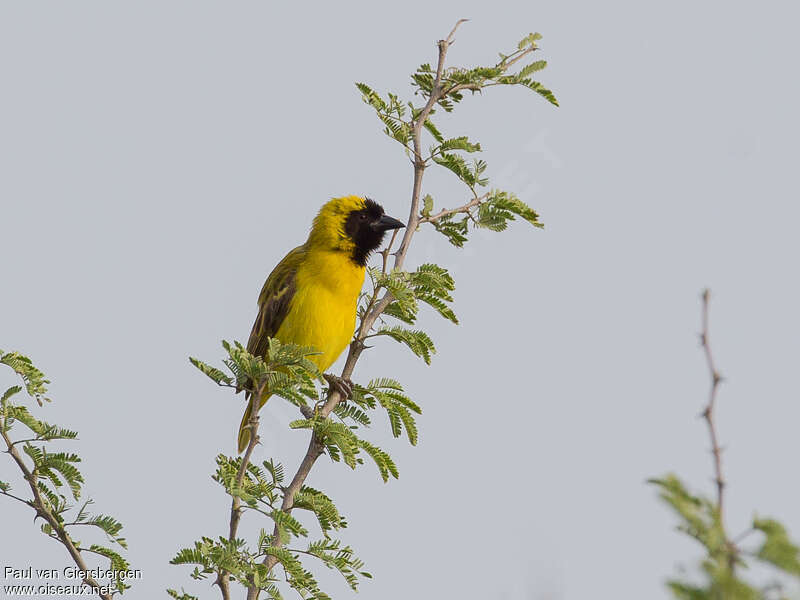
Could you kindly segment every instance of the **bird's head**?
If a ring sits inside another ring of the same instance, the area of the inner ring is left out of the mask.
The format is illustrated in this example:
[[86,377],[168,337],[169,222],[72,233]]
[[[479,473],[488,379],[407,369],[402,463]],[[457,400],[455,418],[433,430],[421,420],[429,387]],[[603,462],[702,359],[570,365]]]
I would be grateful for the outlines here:
[[332,199],[321,208],[313,224],[308,243],[313,247],[328,250],[347,252],[355,263],[361,266],[365,266],[370,253],[379,247],[387,231],[404,227],[402,222],[385,214],[381,205],[368,198],[357,196],[348,196]]

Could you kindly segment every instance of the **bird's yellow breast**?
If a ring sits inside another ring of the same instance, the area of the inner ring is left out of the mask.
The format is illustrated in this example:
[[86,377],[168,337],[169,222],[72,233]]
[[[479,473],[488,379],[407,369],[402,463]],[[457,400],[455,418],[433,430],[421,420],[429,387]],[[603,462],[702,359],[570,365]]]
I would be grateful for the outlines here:
[[339,251],[310,250],[296,274],[296,288],[289,310],[275,336],[283,342],[313,347],[322,354],[309,357],[322,372],[329,368],[351,341],[355,328],[358,297],[363,285],[365,269],[352,261],[347,253]]

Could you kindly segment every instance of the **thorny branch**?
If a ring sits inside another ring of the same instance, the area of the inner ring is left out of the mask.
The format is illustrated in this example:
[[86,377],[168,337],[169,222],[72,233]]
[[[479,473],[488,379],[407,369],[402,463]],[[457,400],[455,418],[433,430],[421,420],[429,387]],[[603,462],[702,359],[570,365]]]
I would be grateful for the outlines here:
[[[447,93],[452,92],[442,85],[442,80],[447,52],[454,41],[454,37],[458,27],[467,19],[460,19],[446,38],[438,42],[438,59],[435,79],[431,93],[425,105],[412,122],[413,160],[414,176],[408,222],[401,243],[395,255],[393,268],[402,269],[411,241],[421,221],[419,209],[422,181],[426,165],[422,152],[421,132],[425,122],[436,103]],[[391,294],[386,292],[364,316],[349,350],[341,375],[342,379],[350,379],[359,358],[365,347],[364,342],[375,322],[392,300]],[[281,509],[285,512],[289,512],[293,509],[295,495],[299,492],[317,459],[323,454],[324,446],[312,431],[307,451],[290,483],[285,489]],[[340,392],[332,387],[325,403],[317,413],[322,418],[326,418],[335,408],[342,399]],[[251,584],[248,588],[247,600],[258,600],[260,589]],[[279,560],[270,554],[263,561],[269,571],[273,569]],[[276,525],[273,532],[273,544],[279,548],[283,545]]]
[[709,342],[709,306],[710,292],[707,288],[702,294],[702,329],[700,335],[700,339],[711,378],[711,384],[708,402],[704,409],[702,416],[706,421],[712,446],[712,451],[717,491],[717,502],[721,518],[723,513],[725,481],[723,477],[721,461],[721,448],[719,444],[714,417],[714,413],[718,388],[722,378],[715,364]]
[[738,552],[734,542],[730,540],[724,526],[724,495],[726,483],[723,475],[721,458],[722,450],[719,443],[715,420],[715,410],[718,388],[723,379],[714,360],[709,341],[709,309],[710,291],[706,288],[701,294],[702,306],[702,318],[700,340],[711,379],[708,401],[701,415],[706,422],[711,443],[711,452],[713,459],[714,470],[717,493],[717,508],[720,527],[724,537],[724,543],[730,552],[728,561],[730,568],[734,569]]

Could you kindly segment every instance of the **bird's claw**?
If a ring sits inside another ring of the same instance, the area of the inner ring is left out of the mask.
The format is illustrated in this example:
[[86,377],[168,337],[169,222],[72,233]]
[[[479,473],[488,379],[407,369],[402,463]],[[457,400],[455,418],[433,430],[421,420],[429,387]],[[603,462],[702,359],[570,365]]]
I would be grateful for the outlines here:
[[325,373],[323,376],[329,384],[331,388],[339,392],[342,397],[341,403],[343,404],[352,397],[352,391],[353,385],[351,381],[330,373]]

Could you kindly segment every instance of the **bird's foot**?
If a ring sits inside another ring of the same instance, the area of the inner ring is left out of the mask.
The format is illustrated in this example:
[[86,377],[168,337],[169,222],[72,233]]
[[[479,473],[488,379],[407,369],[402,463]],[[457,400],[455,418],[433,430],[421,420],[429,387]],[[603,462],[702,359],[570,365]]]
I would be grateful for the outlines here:
[[345,404],[347,400],[351,398],[353,385],[351,381],[330,373],[325,373],[323,376],[329,384],[330,388],[339,392],[342,397],[341,404]]

